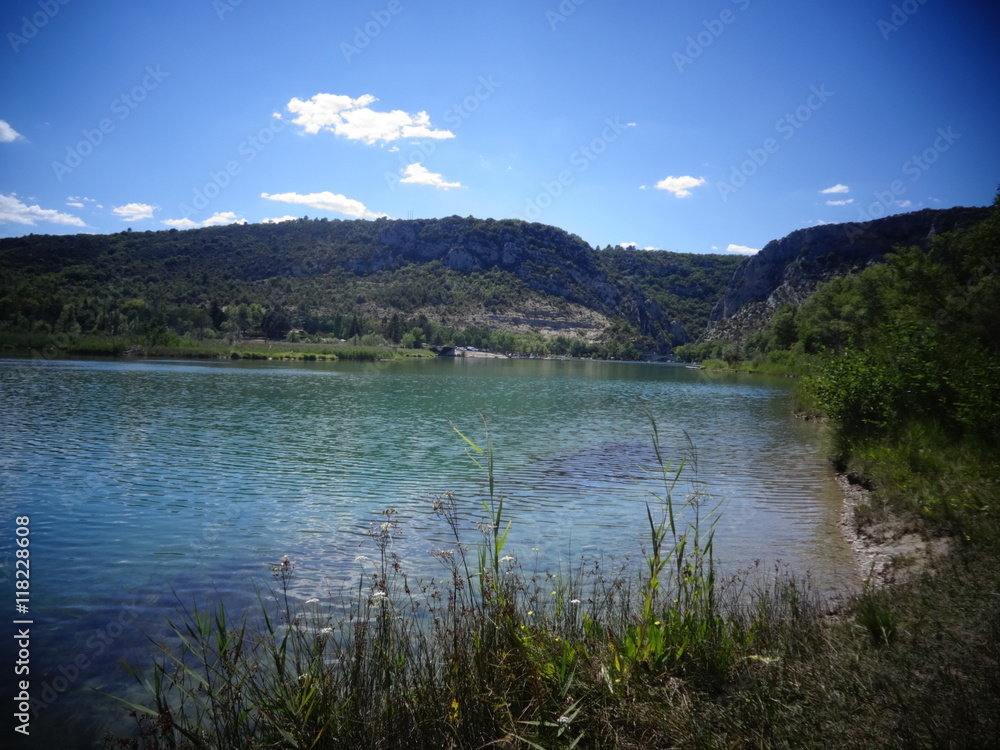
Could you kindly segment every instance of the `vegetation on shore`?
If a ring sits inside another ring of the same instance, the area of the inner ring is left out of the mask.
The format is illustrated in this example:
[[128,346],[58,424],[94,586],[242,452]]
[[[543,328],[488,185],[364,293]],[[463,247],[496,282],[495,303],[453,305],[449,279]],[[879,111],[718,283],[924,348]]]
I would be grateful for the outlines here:
[[9,334],[0,338],[0,351],[8,353],[30,352],[47,356],[77,355],[122,357],[129,356],[160,358],[326,361],[347,360],[369,361],[435,357],[434,353],[424,349],[411,349],[391,345],[383,340],[375,339],[320,343],[258,340],[224,341],[198,341],[175,338],[166,343],[152,343],[148,340],[126,337],[70,335]]

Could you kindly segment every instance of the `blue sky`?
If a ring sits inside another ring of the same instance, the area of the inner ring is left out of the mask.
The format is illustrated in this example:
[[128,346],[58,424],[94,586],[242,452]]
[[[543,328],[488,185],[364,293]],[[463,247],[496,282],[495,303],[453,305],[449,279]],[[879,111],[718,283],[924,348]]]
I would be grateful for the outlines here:
[[798,228],[826,222],[858,221],[928,207],[990,204],[1000,181],[999,10],[991,3],[726,0],[659,3],[599,0],[508,0],[504,2],[196,0],[86,3],[81,0],[6,1],[0,14],[0,237],[50,233],[139,231],[307,216],[337,218],[474,216],[523,219],[556,225],[598,246],[623,243],[682,252],[751,251]]

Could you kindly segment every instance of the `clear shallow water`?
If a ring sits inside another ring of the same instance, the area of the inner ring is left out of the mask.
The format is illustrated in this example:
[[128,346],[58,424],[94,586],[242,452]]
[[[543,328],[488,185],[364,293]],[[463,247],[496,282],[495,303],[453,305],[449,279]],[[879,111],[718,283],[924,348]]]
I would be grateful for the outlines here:
[[[385,507],[397,508],[403,527],[393,547],[415,575],[438,569],[427,553],[449,539],[430,509],[433,499],[448,489],[457,493],[470,528],[481,516],[482,482],[452,424],[474,440],[482,440],[481,413],[487,413],[516,554],[553,566],[587,556],[637,554],[647,528],[645,502],[657,487],[650,427],[640,402],[656,416],[664,449],[697,447],[697,478],[721,505],[715,553],[728,569],[780,559],[829,587],[854,577],[851,558],[835,527],[841,500],[818,442],[817,428],[790,417],[789,382],[638,364],[478,360],[367,364],[0,360],[0,537],[1,585],[13,601],[14,518],[31,517],[31,695],[48,703],[31,728],[76,740],[79,747],[100,736],[116,708],[92,689],[120,693],[131,686],[117,659],[143,663],[150,653],[146,634],[157,636],[181,603],[225,601],[237,610],[255,601],[254,586],[271,584],[271,565],[287,554],[298,564],[293,594],[302,600],[357,582],[356,556],[372,551],[366,532]],[[4,675],[16,657],[7,642],[0,649]]]

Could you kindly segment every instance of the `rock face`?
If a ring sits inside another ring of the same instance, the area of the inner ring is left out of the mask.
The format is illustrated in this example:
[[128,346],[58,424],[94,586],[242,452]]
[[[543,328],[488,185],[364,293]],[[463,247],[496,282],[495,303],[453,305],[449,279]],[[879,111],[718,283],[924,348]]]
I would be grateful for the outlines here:
[[537,291],[562,297],[570,301],[606,311],[614,311],[620,295],[599,267],[590,246],[578,237],[551,226],[510,221],[478,220],[454,216],[436,220],[393,221],[379,233],[378,242],[404,262],[428,262],[437,260],[450,269],[464,273],[489,270],[495,268],[511,272]]
[[916,245],[927,248],[936,234],[967,228],[987,218],[989,208],[956,208],[941,210],[928,209],[866,222],[819,226],[795,231],[783,238],[769,242],[761,251],[746,260],[739,266],[726,290],[714,307],[704,339],[738,340],[767,326],[775,309],[783,303],[802,304],[819,283],[835,277],[856,273],[881,260],[896,247]]

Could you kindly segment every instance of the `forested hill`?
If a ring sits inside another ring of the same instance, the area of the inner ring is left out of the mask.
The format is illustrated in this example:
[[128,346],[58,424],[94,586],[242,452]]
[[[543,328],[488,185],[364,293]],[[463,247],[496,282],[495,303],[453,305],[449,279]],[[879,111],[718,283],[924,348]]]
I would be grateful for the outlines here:
[[769,242],[761,251],[745,260],[713,309],[709,329],[704,338],[740,341],[766,328],[778,307],[784,304],[801,305],[821,282],[858,273],[870,265],[884,261],[887,254],[898,246],[929,248],[934,238],[947,233],[966,230],[987,218],[991,209],[986,207],[957,207],[946,209],[926,209],[862,223],[828,224],[797,230],[783,238]]
[[614,343],[605,353],[629,357],[664,351],[698,336],[740,261],[738,257],[592,248],[580,238],[555,227],[519,221],[450,217],[436,220],[352,220],[302,219],[275,224],[234,225],[178,231],[121,232],[113,235],[38,235],[0,240],[0,331],[132,334],[140,336],[155,331],[200,338],[243,333],[258,329],[274,338],[293,330],[338,336],[374,334],[396,341],[416,324],[432,339],[469,328],[503,330],[550,340]]

